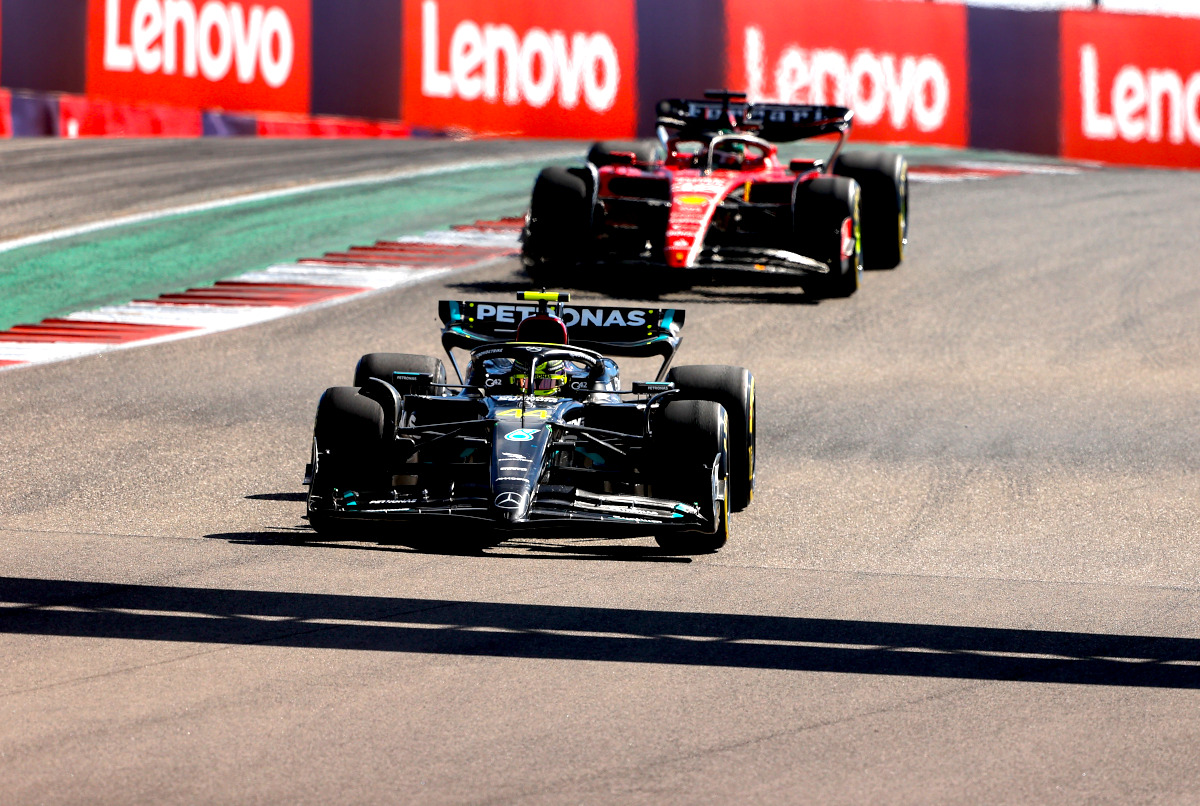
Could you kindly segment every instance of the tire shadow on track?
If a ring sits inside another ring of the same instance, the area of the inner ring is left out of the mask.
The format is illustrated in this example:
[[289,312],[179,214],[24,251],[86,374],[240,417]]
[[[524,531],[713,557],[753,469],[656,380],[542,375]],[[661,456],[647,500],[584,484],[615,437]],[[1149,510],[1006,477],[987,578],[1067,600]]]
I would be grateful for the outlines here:
[[426,599],[102,583],[0,576],[0,635],[43,635],[241,645],[270,645],[296,648],[565,660],[582,660],[895,676],[1174,689],[1200,689],[1200,639],[837,619]]

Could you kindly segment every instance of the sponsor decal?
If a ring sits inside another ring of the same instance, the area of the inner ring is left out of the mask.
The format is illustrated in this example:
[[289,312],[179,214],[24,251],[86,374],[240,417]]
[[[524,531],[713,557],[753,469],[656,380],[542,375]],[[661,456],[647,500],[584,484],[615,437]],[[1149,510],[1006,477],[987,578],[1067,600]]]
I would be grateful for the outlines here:
[[503,461],[509,461],[530,462],[534,461],[529,457],[527,457],[520,454],[508,452],[502,452]]
[[1200,166],[1200,51],[1193,47],[1162,48],[1163,41],[1200,42],[1200,20],[1129,15],[1064,12],[1060,20],[1063,156],[1128,163],[1177,166]]
[[939,4],[883,3],[866,0],[840,0],[835,5],[824,0],[796,0],[789,8],[789,14],[781,17],[772,6],[747,0],[727,0],[726,11],[729,42],[730,86],[745,88],[751,101],[799,104],[834,104],[855,110],[854,137],[966,145],[966,13],[964,7]]
[[676,197],[675,202],[685,205],[705,205],[710,201],[710,197],[690,195]]
[[520,492],[504,492],[497,495],[494,502],[496,507],[506,509],[519,509],[523,505],[525,494]]
[[729,185],[728,180],[717,178],[693,177],[679,177],[672,180],[672,194],[691,193],[704,194],[708,195],[719,194],[725,191]]
[[[647,323],[647,311],[638,309],[622,311],[617,309],[599,307],[593,308],[581,308],[562,306],[559,314],[568,328],[577,325],[590,325],[607,327],[618,326],[633,326],[644,327]],[[494,304],[480,303],[475,307],[475,319],[504,323],[515,323],[537,313],[537,307],[511,304]],[[492,355],[493,351],[477,351],[476,356]],[[498,348],[494,352],[499,353],[504,351]]]
[[310,48],[310,7],[305,0],[89,0],[87,94],[111,99],[165,103],[190,107],[218,107],[235,110],[267,109],[307,113],[311,65]]
[[532,441],[540,429],[536,428],[523,428],[509,432],[504,435],[504,440],[515,441]]
[[466,126],[475,130],[535,135],[580,136],[631,136],[634,127],[635,31],[634,0],[612,0],[604,4],[565,5],[551,0],[527,0],[522,3],[500,4],[478,0],[417,0],[405,3],[403,108],[406,120],[421,124]]

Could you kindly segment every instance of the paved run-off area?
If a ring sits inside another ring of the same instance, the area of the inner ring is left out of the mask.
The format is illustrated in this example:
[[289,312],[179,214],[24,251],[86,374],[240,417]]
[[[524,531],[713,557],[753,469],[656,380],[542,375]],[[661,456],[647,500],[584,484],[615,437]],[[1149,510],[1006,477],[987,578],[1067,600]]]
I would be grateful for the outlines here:
[[[1200,459],[1196,414],[1200,388],[1200,278],[1187,262],[1200,246],[1189,218],[1200,198],[1195,174],[1114,170],[914,186],[910,260],[894,272],[869,274],[855,298],[811,304],[795,290],[696,290],[671,297],[689,312],[681,363],[741,363],[755,370],[760,396],[760,493],[721,553],[691,558],[664,556],[649,541],[518,539],[478,556],[439,556],[376,543],[320,543],[304,525],[300,484],[316,398],[325,386],[348,382],[357,355],[377,348],[435,353],[437,298],[509,295],[523,284],[512,261],[226,333],[0,373],[0,790],[10,802],[761,802],[1188,802],[1200,788],[1200,694]],[[213,153],[212,181],[271,188],[276,157]],[[332,144],[311,166],[313,180],[360,172],[361,146]],[[442,144],[451,159],[494,155],[479,144]],[[108,211],[122,214],[142,204],[133,185]],[[58,224],[84,223],[89,210],[69,206]],[[146,170],[169,173],[170,150]],[[494,215],[466,207],[461,223]],[[370,158],[402,164],[403,150]],[[184,190],[156,201],[193,202]]]

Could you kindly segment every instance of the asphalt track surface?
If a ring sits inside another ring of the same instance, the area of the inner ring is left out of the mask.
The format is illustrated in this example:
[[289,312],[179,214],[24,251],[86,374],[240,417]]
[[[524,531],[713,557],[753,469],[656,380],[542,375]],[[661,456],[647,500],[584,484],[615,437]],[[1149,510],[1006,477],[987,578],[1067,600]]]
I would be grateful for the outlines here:
[[[913,187],[910,258],[896,272],[870,273],[855,298],[812,304],[799,290],[684,291],[670,298],[689,312],[680,362],[745,364],[757,374],[761,422],[758,499],[734,519],[732,543],[712,556],[661,555],[649,540],[516,539],[478,556],[428,554],[389,544],[319,542],[305,526],[300,483],[316,401],[325,386],[348,383],[357,355],[380,348],[437,354],[435,300],[448,297],[504,298],[522,285],[515,265],[504,264],[242,330],[0,374],[0,794],[4,803],[385,802],[452,803],[871,803],[1195,802],[1200,796],[1200,516],[1200,278],[1199,177],[1192,173],[1114,170]],[[22,236],[50,214],[59,224],[305,178],[329,178],[419,158],[537,147],[493,143],[108,143],[53,146],[71,170],[34,169],[6,186],[0,233]],[[123,186],[81,201],[77,174],[123,161]]]

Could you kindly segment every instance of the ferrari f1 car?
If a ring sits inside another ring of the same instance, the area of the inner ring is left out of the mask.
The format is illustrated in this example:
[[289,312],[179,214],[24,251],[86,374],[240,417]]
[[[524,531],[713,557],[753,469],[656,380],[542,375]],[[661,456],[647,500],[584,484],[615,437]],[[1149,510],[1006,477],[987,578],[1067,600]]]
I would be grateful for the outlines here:
[[[393,541],[413,545],[491,545],[519,531],[558,528],[577,535],[625,537],[652,534],[663,548],[684,553],[714,551],[726,543],[730,512],[750,505],[755,485],[755,393],[752,373],[740,367],[706,365],[669,367],[680,344],[684,310],[570,305],[567,294],[523,292],[517,304],[470,301],[441,301],[442,343],[458,381],[448,384],[444,362],[435,357],[375,352],[361,357],[352,386],[328,388],[318,403],[307,483],[309,523],[321,534],[385,533]],[[655,380],[624,384],[610,355],[662,359]],[[466,350],[465,373],[458,361]]]
[[[591,147],[584,168],[549,167],[541,171],[535,183],[523,236],[522,260],[533,282],[546,286],[579,285],[595,280],[595,269],[607,266],[649,266],[693,284],[733,280],[732,275],[757,275],[757,280],[797,282],[815,297],[848,297],[858,289],[862,268],[894,269],[903,258],[908,232],[907,162],[899,154],[841,151],[852,126],[853,112],[843,107],[746,103],[743,93],[709,92],[703,100],[667,99],[657,104],[658,141],[600,142]],[[839,136],[829,158],[781,161],[775,144],[825,135]]]

